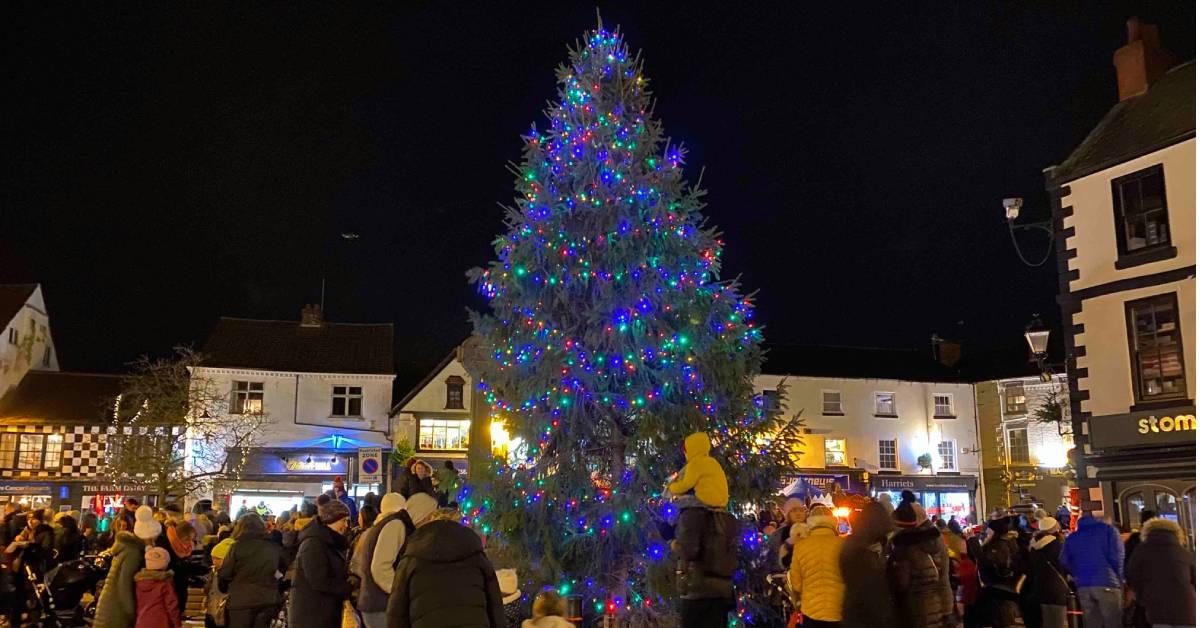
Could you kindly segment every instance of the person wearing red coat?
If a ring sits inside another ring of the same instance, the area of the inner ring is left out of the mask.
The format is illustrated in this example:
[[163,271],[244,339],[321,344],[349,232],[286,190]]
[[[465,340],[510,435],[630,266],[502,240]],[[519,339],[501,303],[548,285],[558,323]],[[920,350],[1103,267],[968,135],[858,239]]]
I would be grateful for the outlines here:
[[145,567],[135,574],[135,583],[137,610],[135,628],[181,628],[181,617],[173,584],[173,572],[167,569],[170,557],[166,550],[160,547],[149,547],[145,553]]

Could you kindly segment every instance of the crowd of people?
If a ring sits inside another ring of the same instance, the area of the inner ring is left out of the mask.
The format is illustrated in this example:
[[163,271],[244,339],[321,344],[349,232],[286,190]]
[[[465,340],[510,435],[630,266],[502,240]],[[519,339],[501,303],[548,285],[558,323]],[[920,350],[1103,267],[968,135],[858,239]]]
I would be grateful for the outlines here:
[[798,620],[808,627],[877,628],[885,625],[906,628],[990,627],[1067,628],[1071,611],[1079,613],[1086,628],[1142,628],[1195,625],[1195,571],[1193,554],[1180,525],[1149,510],[1141,513],[1142,527],[1122,543],[1117,527],[1085,512],[1070,533],[1062,518],[1037,509],[1031,517],[1002,510],[993,513],[985,526],[971,526],[927,516],[914,494],[905,490],[894,509],[887,494],[869,502],[847,522],[838,520],[827,505],[790,498],[778,514],[767,510],[759,519],[770,540],[767,551],[785,574]]
[[[0,531],[5,562],[42,561],[38,569],[103,550],[112,557],[96,606],[96,628],[179,628],[185,620],[189,584],[205,573],[205,626],[220,628],[265,628],[282,623],[295,628],[430,628],[448,626],[567,628],[565,601],[549,588],[531,598],[521,593],[514,569],[495,570],[478,532],[462,524],[453,500],[460,481],[452,465],[439,470],[412,458],[403,467],[397,492],[353,500],[338,477],[331,491],[275,517],[248,508],[234,518],[203,503],[188,513],[172,503],[155,510],[130,498],[112,517],[5,506]],[[839,519],[828,505],[793,498],[759,516],[768,559],[785,581],[796,622],[811,628],[978,628],[1068,628],[1069,613],[1078,608],[1085,628],[1157,628],[1195,625],[1194,556],[1180,525],[1149,510],[1141,513],[1142,528],[1124,540],[1110,523],[1085,513],[1069,533],[1070,521],[1039,511],[1024,516],[998,510],[982,527],[928,516],[914,494],[905,490],[894,507],[886,493]],[[741,524],[727,511],[728,485],[722,466],[711,456],[708,436],[699,432],[685,439],[686,464],[664,487],[678,515],[659,526],[675,557],[682,626],[726,626],[733,603]],[[10,625],[21,625],[17,596],[7,596]]]

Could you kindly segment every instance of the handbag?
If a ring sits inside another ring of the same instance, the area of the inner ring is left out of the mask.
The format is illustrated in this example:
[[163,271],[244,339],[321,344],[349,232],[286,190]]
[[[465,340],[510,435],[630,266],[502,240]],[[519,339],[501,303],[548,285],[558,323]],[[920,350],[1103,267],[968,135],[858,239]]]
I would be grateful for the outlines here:
[[215,569],[210,573],[209,586],[205,600],[205,613],[216,627],[223,628],[227,625],[227,613],[228,593],[224,593],[220,592],[217,582],[217,573]]

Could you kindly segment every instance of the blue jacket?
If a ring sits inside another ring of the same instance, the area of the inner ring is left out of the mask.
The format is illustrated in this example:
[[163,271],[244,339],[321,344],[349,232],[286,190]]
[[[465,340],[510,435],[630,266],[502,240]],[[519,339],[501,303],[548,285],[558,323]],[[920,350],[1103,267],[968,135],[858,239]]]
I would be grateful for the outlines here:
[[1060,560],[1078,587],[1121,587],[1123,580],[1124,549],[1116,529],[1102,520],[1091,516],[1085,516],[1078,519],[1077,530],[1067,537]]
[[357,508],[355,500],[346,494],[342,494],[336,498],[344,504],[345,504],[350,512],[350,525],[353,527],[358,525],[357,512]]

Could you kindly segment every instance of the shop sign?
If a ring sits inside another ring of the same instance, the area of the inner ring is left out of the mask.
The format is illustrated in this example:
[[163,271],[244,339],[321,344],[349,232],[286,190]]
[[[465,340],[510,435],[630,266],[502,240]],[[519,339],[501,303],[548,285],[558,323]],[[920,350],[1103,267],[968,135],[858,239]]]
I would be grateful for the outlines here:
[[328,457],[305,457],[301,458],[289,458],[285,464],[285,468],[289,471],[322,472],[328,472],[332,471],[333,465]]
[[382,483],[382,449],[378,447],[372,448],[360,448],[358,451],[358,468],[359,472],[358,483],[365,484]]
[[916,491],[975,491],[977,484],[977,477],[968,475],[954,476],[896,476],[874,475],[870,480],[872,488],[878,490],[897,491],[905,489]]
[[1089,417],[1088,422],[1088,436],[1093,449],[1145,447],[1187,443],[1194,443],[1196,438],[1195,407],[1167,408],[1157,412],[1147,412]]
[[136,483],[122,483],[118,484],[84,484],[81,491],[86,494],[109,493],[134,493],[134,494],[150,492],[148,485]]
[[44,495],[48,496],[53,494],[53,487],[49,484],[10,482],[8,483],[0,482],[0,495]]

